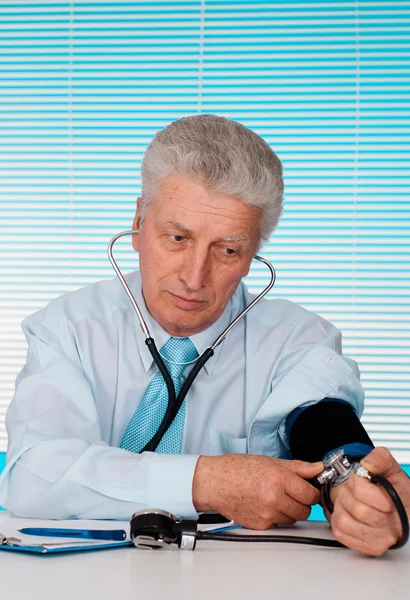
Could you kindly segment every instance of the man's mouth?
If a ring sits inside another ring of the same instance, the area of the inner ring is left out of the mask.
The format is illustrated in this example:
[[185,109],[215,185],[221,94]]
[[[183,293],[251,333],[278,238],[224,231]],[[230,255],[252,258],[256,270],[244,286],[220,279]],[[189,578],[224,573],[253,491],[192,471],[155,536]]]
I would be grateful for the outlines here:
[[189,298],[181,296],[168,292],[172,299],[175,305],[183,309],[188,310],[192,310],[201,308],[207,303],[203,300],[199,300],[194,298]]

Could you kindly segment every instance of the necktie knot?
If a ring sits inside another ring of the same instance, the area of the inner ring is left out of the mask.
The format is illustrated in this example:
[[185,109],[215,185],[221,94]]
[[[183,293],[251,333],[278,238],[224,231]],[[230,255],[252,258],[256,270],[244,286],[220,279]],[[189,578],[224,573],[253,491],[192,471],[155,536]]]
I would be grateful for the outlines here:
[[161,349],[161,353],[165,360],[165,364],[172,376],[176,377],[182,375],[187,365],[198,357],[198,353],[194,345],[188,337],[180,338],[170,337]]

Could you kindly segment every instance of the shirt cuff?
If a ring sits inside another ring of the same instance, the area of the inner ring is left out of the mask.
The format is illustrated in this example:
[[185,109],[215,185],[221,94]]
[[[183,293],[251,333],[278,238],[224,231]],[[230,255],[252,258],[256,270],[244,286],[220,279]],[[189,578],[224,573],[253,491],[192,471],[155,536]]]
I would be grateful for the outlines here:
[[149,508],[154,508],[166,510],[175,516],[194,519],[199,518],[192,501],[192,484],[196,465],[200,455],[192,455],[184,454],[180,455],[168,454],[157,454],[153,453],[149,471],[148,502]]

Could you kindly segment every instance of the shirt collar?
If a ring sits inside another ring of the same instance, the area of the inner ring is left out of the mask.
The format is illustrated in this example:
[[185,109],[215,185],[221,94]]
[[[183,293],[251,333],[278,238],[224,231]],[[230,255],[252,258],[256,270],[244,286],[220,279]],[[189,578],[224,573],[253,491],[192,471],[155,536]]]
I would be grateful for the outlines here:
[[[143,317],[148,327],[151,336],[154,340],[158,351],[169,338],[171,334],[164,329],[152,316],[147,309],[142,292],[140,272],[135,272],[126,277],[127,282],[137,302]],[[232,318],[232,298],[228,303],[224,311],[217,321],[205,330],[188,337],[194,345],[199,355],[207,348],[210,347],[220,334],[229,324]],[[151,368],[154,362],[151,354],[145,342],[145,336],[142,330],[137,315],[133,309],[133,317],[136,333],[138,347],[143,365],[146,372]],[[215,365],[224,342],[222,342],[214,349],[214,354],[203,367],[206,372],[210,376]]]

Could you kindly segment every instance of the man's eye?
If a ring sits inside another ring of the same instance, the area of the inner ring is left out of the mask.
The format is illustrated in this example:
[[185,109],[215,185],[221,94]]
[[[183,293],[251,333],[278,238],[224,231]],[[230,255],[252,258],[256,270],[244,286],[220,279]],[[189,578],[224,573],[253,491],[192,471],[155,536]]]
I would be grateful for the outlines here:
[[171,233],[170,237],[172,241],[176,242],[180,242],[184,240],[184,237],[180,235],[172,234]]
[[226,255],[232,256],[236,254],[236,251],[234,249],[230,248],[225,248],[224,250]]

